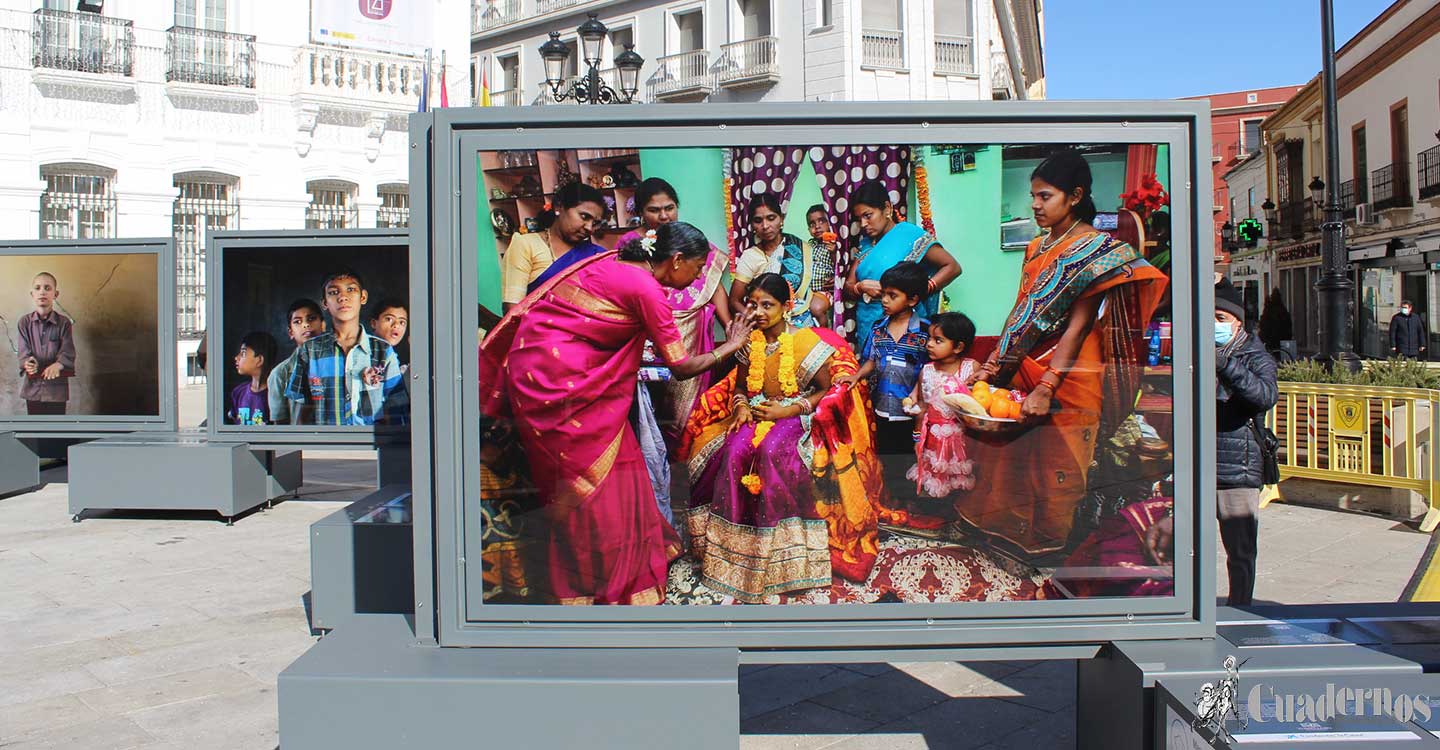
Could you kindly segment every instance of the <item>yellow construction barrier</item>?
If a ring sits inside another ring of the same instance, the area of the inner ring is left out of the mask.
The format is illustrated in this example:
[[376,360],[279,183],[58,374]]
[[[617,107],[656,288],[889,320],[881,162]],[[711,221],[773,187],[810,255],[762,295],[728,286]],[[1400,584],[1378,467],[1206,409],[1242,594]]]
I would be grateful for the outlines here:
[[1428,533],[1440,525],[1440,452],[1436,442],[1440,437],[1440,390],[1408,388],[1385,388],[1314,383],[1279,382],[1279,401],[1266,420],[1280,439],[1279,459],[1281,479],[1296,478],[1413,490],[1426,498],[1428,510],[1419,528]]

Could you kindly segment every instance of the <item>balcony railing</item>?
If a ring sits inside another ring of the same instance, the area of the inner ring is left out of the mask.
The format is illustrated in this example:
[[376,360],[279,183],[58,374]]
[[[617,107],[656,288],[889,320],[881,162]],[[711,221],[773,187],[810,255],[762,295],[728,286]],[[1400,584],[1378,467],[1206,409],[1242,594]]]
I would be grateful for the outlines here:
[[567,8],[581,4],[586,0],[538,0],[537,5],[537,13],[546,13]]
[[735,86],[778,81],[780,71],[777,52],[777,38],[772,36],[765,36],[722,45],[720,58],[717,65],[719,84],[723,86]]
[[1401,162],[1383,167],[1372,172],[1372,181],[1374,201],[1374,210],[1379,211],[1413,206],[1413,200],[1409,190],[1408,171],[1408,164]]
[[414,109],[418,103],[424,71],[424,61],[413,57],[375,53],[317,45],[306,45],[297,50],[295,71],[298,94],[361,106],[387,105],[396,109]]
[[1419,182],[1418,189],[1420,199],[1425,200],[1436,198],[1440,198],[1440,146],[1436,146],[1420,153],[1418,171]]
[[1352,180],[1341,183],[1339,190],[1339,200],[1342,211],[1347,219],[1354,218],[1354,209],[1357,204],[1355,192],[1356,184],[1356,180]]
[[649,98],[652,100],[708,93],[713,89],[713,78],[709,70],[708,51],[702,49],[657,58],[657,69],[648,81],[649,89]]
[[1314,227],[1314,220],[1310,202],[1303,198],[1282,203],[1278,208],[1278,239],[1302,239],[1307,229]]
[[503,90],[491,92],[491,106],[523,106],[523,90],[518,88]]
[[508,24],[520,19],[522,12],[520,0],[475,0],[472,4],[472,33],[476,33]]
[[132,77],[135,57],[135,35],[132,21],[85,12],[70,12],[42,8],[34,12],[32,24],[33,67]]
[[193,83],[250,88],[255,88],[255,36],[175,26],[167,31],[166,51],[167,67],[166,80],[170,82]]
[[862,65],[874,67],[900,69],[905,68],[904,47],[904,32],[899,30],[862,29]]
[[976,73],[974,37],[945,35],[936,34],[934,39],[935,69],[936,74],[971,75]]

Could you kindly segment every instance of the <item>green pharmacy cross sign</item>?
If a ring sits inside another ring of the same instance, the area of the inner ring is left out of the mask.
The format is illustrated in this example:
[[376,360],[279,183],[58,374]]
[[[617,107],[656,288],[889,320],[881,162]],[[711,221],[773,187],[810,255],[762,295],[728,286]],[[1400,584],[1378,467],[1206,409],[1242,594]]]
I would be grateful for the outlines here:
[[1258,220],[1252,217],[1241,220],[1236,227],[1236,237],[1241,243],[1251,247],[1255,247],[1263,236],[1264,232],[1262,223]]

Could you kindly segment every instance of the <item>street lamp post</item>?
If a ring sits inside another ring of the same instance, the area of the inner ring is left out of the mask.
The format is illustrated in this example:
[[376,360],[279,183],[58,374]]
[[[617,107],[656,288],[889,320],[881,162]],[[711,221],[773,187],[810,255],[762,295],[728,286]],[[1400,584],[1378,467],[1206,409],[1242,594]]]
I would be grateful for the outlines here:
[[638,90],[638,76],[645,59],[633,50],[634,44],[626,44],[624,51],[617,55],[614,61],[619,80],[619,91],[602,81],[600,73],[601,53],[608,30],[595,13],[589,13],[587,20],[575,29],[581,45],[579,52],[588,70],[586,76],[562,91],[564,66],[570,54],[569,47],[559,40],[559,32],[550,32],[548,41],[538,48],[545,65],[546,83],[551,89],[553,101],[561,102],[571,98],[578,103],[605,104],[627,104],[632,102]]
[[[1335,72],[1333,0],[1321,0],[1323,113],[1325,146],[1325,179],[1320,188],[1325,191],[1321,237],[1322,271],[1315,287],[1321,312],[1320,319],[1321,358],[1354,373],[1360,369],[1360,362],[1353,350],[1353,317],[1350,312],[1353,301],[1353,285],[1347,273],[1347,261],[1343,239],[1343,213],[1338,199],[1339,177],[1338,151],[1339,147],[1337,94]],[[1320,182],[1318,175],[1312,186]]]

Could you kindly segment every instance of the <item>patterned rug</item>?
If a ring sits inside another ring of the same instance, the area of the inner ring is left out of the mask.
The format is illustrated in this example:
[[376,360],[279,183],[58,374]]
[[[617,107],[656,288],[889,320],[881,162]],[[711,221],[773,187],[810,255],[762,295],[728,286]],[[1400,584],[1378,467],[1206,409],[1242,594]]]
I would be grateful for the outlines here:
[[[878,559],[868,580],[862,584],[835,578],[829,587],[767,597],[765,604],[908,603],[1034,600],[1046,576],[1038,570],[980,547],[908,536],[882,531]],[[687,555],[670,565],[666,604],[736,604],[736,600],[706,587],[701,581],[696,563]]]

